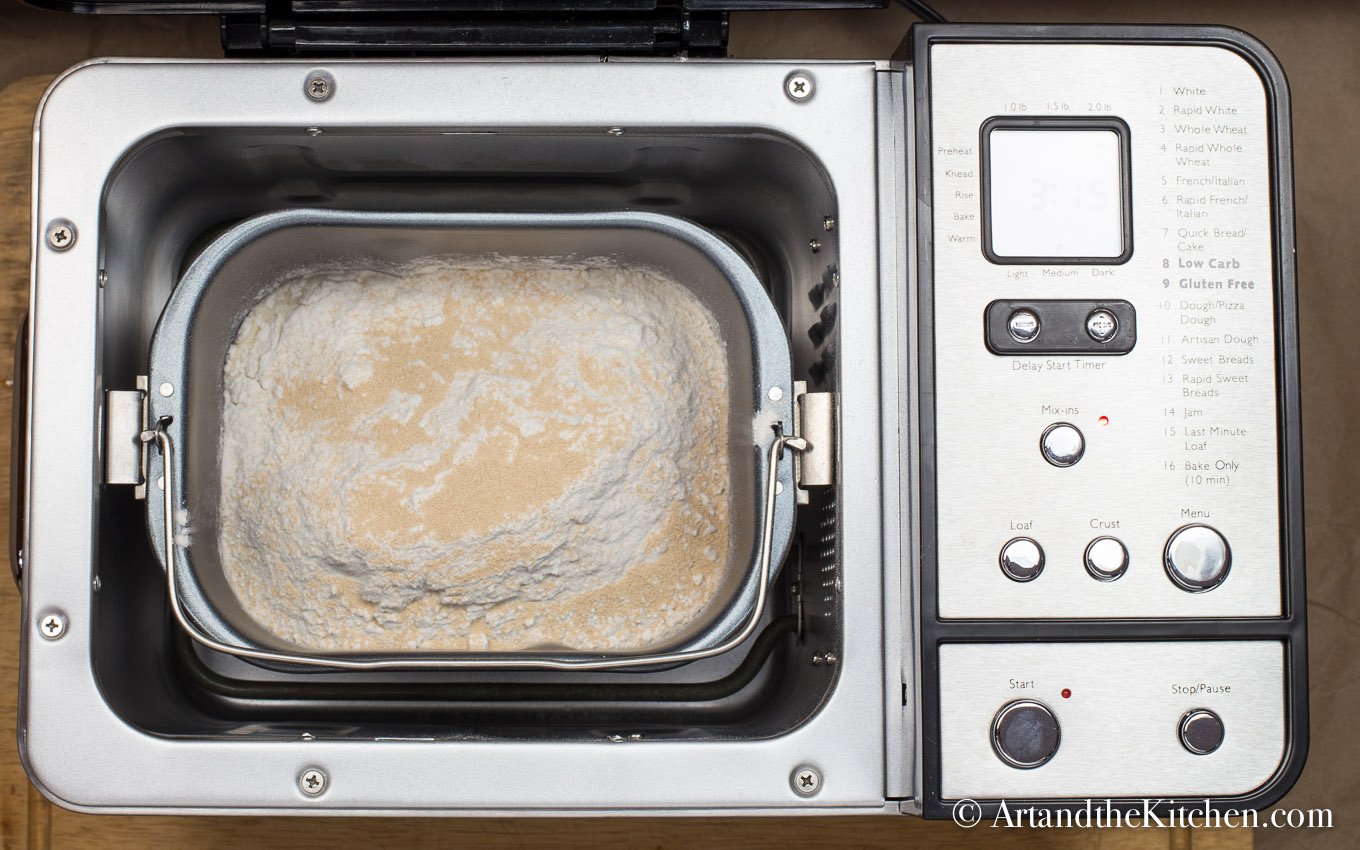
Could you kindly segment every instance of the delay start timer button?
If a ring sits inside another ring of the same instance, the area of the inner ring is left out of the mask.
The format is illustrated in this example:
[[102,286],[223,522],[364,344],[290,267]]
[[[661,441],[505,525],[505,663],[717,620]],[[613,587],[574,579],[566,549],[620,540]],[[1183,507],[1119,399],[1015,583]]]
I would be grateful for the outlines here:
[[1164,554],[1164,564],[1168,575],[1176,585],[1188,592],[1203,592],[1215,588],[1225,580],[1231,567],[1231,549],[1222,534],[1210,526],[1199,524],[1192,524],[1180,528],[1171,535],[1166,544]]
[[1084,435],[1077,427],[1069,423],[1061,422],[1048,426],[1043,432],[1040,439],[1041,454],[1049,464],[1059,467],[1069,467],[1081,460],[1085,449]]
[[1184,747],[1190,752],[1197,755],[1207,755],[1217,750],[1221,745],[1225,737],[1225,728],[1220,716],[1207,709],[1195,709],[1186,713],[1181,719],[1179,726],[1179,736]]
[[1018,582],[1028,582],[1039,576],[1045,565],[1045,556],[1042,547],[1032,539],[1024,537],[1018,537],[1007,542],[1000,551],[999,560],[1000,568],[1007,577]]
[[1003,706],[993,719],[991,735],[994,752],[1005,763],[1018,769],[1033,769],[1047,763],[1057,751],[1060,743],[1060,729],[1057,719],[1049,708],[1041,703],[1031,700],[1015,700]]
[[1007,330],[1009,334],[1016,342],[1023,343],[1031,342],[1038,336],[1040,329],[1040,322],[1038,317],[1033,311],[1025,309],[1019,309],[1011,313],[1007,321]]
[[1107,342],[1114,338],[1118,331],[1118,321],[1116,317],[1111,311],[1104,309],[1095,309],[1087,316],[1085,327],[1089,336],[1097,342]]

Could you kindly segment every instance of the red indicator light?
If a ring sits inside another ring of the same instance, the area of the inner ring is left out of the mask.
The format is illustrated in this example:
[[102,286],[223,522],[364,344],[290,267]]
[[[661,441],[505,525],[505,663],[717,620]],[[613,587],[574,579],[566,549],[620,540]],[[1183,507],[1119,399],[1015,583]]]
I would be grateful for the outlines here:
[[1061,692],[1062,698],[1067,699],[1071,697],[1071,690],[1065,687]]
[[1098,419],[1099,425],[1103,426],[1107,426],[1109,423],[1109,416],[1101,415]]

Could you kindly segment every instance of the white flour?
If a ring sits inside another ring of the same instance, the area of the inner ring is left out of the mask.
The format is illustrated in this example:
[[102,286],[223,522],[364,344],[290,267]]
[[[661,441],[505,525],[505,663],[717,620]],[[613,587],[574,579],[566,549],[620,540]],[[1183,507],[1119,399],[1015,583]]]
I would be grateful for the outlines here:
[[399,268],[317,270],[287,280],[251,309],[226,360],[218,547],[227,578],[245,611],[271,633],[313,650],[514,650],[546,645],[595,650],[639,649],[673,640],[706,614],[728,575],[727,355],[714,319],[689,291],[655,272],[596,264],[566,267],[525,260],[459,267],[432,260]]

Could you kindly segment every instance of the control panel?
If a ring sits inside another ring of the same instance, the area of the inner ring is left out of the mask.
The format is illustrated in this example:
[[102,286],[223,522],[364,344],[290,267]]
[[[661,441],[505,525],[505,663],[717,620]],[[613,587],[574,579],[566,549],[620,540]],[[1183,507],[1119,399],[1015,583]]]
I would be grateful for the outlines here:
[[950,801],[1118,799],[1181,795],[1263,801],[1298,766],[1306,735],[1292,239],[1288,182],[1287,94],[1273,58],[1247,36],[1222,28],[922,27],[915,40],[920,262],[923,764],[927,815],[948,816]]
[[1248,793],[1265,783],[1278,768],[1285,754],[1283,651],[1280,641],[1204,642],[945,645],[940,655],[942,784],[946,798],[1094,798],[1140,796],[1234,796]]
[[[1271,616],[1281,613],[1281,570],[1268,119],[1261,77],[1239,55],[1217,46],[945,44],[932,48],[936,423],[935,432],[940,614],[950,618]],[[1007,550],[1021,537],[1043,552],[1043,571],[1018,581],[1004,566]],[[1114,572],[1090,566],[1090,558],[1119,548],[1124,566]]]

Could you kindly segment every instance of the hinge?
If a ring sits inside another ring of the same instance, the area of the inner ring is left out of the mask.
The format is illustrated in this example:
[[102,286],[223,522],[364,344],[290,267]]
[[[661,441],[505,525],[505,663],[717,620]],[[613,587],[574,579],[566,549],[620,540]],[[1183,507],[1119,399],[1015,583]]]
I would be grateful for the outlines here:
[[148,376],[138,376],[136,382],[137,389],[130,391],[106,390],[105,419],[105,483],[112,485],[133,485],[136,499],[144,499],[146,494],[147,457],[145,444],[139,437],[146,428]]
[[392,3],[388,0],[338,3],[307,0],[272,0],[221,15],[220,35],[227,56],[273,56],[314,57],[373,56],[614,55],[725,57],[728,34],[728,11],[723,8],[689,9],[690,1],[609,3],[598,0],[546,0],[476,4],[461,2]]
[[809,449],[794,455],[797,505],[808,504],[810,497],[809,490],[835,485],[836,428],[836,394],[828,392],[808,392],[806,381],[794,381],[794,433],[809,442]]

